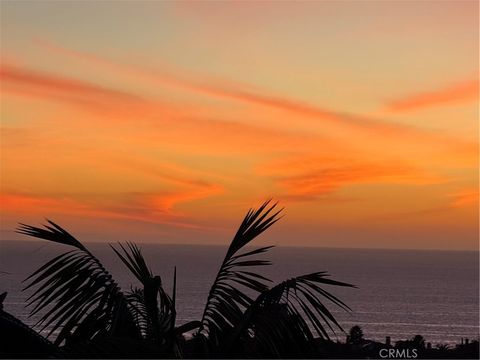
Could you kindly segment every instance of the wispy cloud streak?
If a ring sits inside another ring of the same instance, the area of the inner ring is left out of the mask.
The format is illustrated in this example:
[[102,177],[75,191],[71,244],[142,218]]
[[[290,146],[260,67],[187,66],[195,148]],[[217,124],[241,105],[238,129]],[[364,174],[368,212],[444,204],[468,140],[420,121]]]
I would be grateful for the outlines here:
[[119,120],[128,115],[136,117],[155,114],[170,115],[179,111],[173,104],[166,104],[156,101],[125,91],[98,85],[91,82],[44,72],[14,65],[2,63],[0,67],[0,79],[2,83],[2,92],[27,97],[51,101],[61,102],[87,110],[104,114],[114,113]]
[[450,206],[456,208],[463,207],[471,205],[478,204],[479,200],[479,192],[477,188],[467,188],[463,190],[452,194],[450,194],[451,201]]
[[444,183],[446,179],[438,175],[430,174],[409,165],[376,163],[365,160],[355,160],[311,157],[307,156],[291,158],[261,166],[256,170],[263,175],[271,177],[275,184],[283,190],[285,198],[291,200],[311,200],[334,193],[345,187],[362,184],[424,185]]
[[404,125],[392,123],[354,114],[350,114],[314,105],[298,100],[251,90],[252,86],[230,81],[201,77],[191,74],[186,74],[182,71],[182,75],[154,70],[149,70],[132,65],[120,63],[91,53],[76,51],[62,47],[45,40],[36,39],[36,43],[42,47],[57,54],[82,61],[100,67],[117,75],[133,77],[137,80],[141,79],[150,82],[178,87],[191,91],[216,97],[229,99],[249,104],[273,108],[303,117],[319,119],[329,124],[364,132],[384,135],[388,134],[394,136],[413,135],[417,136],[423,134],[430,136],[425,131]]
[[2,213],[11,212],[18,214],[29,214],[43,217],[61,214],[88,217],[96,217],[106,219],[122,219],[166,225],[173,227],[206,230],[213,230],[208,226],[198,224],[189,217],[171,209],[177,204],[205,198],[221,192],[221,188],[217,187],[208,190],[203,190],[199,193],[194,191],[163,194],[145,194],[141,193],[133,194],[118,194],[117,200],[104,197],[104,201],[88,201],[84,196],[55,194],[55,196],[14,192],[0,194],[0,200],[2,204]]
[[400,99],[391,101],[387,104],[387,108],[391,111],[396,112],[405,112],[418,110],[426,108],[456,104],[460,103],[478,101],[479,95],[479,80],[470,80],[462,83],[432,91],[414,94]]

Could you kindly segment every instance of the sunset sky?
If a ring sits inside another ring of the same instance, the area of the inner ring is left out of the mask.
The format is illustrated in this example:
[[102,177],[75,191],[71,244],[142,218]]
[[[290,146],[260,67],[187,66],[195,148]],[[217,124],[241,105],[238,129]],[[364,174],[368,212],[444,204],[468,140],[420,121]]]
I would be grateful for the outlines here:
[[122,241],[209,244],[227,244],[248,208],[270,197],[279,201],[286,215],[260,242],[289,246],[463,249],[478,249],[478,138],[479,132],[478,1],[361,1],[255,2],[1,1],[1,240],[26,238],[14,233],[18,221],[37,225],[51,218],[84,241]]

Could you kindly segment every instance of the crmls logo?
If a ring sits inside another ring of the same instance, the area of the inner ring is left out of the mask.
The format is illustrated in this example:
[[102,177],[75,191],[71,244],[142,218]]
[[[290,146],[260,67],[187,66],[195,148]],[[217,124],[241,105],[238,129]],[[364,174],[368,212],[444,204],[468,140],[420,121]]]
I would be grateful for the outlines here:
[[379,352],[379,356],[383,359],[391,359],[395,358],[408,359],[413,359],[417,358],[418,354],[417,353],[417,349],[381,349]]

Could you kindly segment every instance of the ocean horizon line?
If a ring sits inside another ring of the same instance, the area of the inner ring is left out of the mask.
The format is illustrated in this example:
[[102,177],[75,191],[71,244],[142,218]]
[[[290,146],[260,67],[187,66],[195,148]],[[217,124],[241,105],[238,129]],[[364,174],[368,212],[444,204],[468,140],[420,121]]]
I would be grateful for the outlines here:
[[[454,249],[432,248],[394,248],[372,247],[342,247],[306,245],[296,245],[274,244],[263,243],[259,245],[249,245],[246,247],[253,248],[267,246],[271,246],[277,248],[313,249],[338,250],[367,251],[394,251],[403,252],[401,251],[410,252],[435,252],[476,253],[480,253],[480,248],[474,249]],[[166,246],[187,246],[210,247],[227,248],[229,244],[190,243],[182,242],[183,243],[165,242],[158,243],[154,242],[147,242],[132,240],[132,242],[140,246],[145,245],[149,246],[153,245]],[[16,240],[8,239],[0,239],[0,243],[38,243],[42,241],[27,239],[20,239]],[[92,241],[84,240],[82,243],[96,245],[124,243],[127,241]]]

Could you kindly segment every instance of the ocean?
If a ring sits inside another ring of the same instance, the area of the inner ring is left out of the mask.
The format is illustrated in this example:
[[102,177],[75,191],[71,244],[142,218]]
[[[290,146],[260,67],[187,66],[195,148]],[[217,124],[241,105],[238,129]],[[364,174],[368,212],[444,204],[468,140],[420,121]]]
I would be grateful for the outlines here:
[[[295,276],[317,271],[328,271],[333,279],[355,284],[359,289],[329,287],[330,291],[352,308],[350,314],[333,306],[328,307],[347,332],[354,325],[361,326],[366,338],[384,341],[387,335],[394,341],[406,339],[420,333],[431,344],[445,343],[450,344],[461,342],[461,338],[479,339],[479,263],[478,252],[458,251],[427,251],[277,247],[273,249],[264,257],[272,261],[272,266],[260,268],[260,272],[276,282]],[[161,276],[167,291],[171,291],[174,266],[177,266],[177,320],[178,324],[201,317],[209,290],[227,247],[216,246],[141,244],[142,251],[154,273]],[[21,292],[21,281],[53,256],[70,248],[41,240],[31,241],[0,241],[0,292],[7,291],[8,295],[4,303],[4,309],[28,324],[33,322],[24,306],[28,292]],[[107,244],[87,243],[88,248],[96,255],[124,289],[129,289],[131,284],[138,285]],[[345,335],[339,331],[338,340],[345,341]]]

